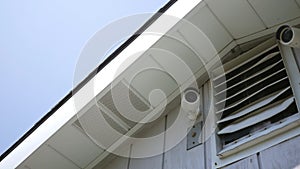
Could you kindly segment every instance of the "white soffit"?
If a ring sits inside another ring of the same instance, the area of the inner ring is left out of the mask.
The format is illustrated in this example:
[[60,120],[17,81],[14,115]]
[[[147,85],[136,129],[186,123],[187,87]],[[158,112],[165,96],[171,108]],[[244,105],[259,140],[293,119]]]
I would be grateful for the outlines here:
[[[231,36],[227,31],[217,19],[208,7],[209,6],[206,5],[198,7],[195,10],[194,8],[195,14],[187,17],[187,20],[191,22],[193,25],[197,26],[198,29],[204,33],[214,46],[217,50],[214,52],[219,52],[228,44],[233,40]],[[207,43],[204,38],[191,35],[188,30],[185,30],[183,25],[182,30],[182,34],[186,37],[188,41],[195,42],[197,43],[190,43],[193,44],[198,44],[200,43],[196,41],[204,41],[204,43]],[[195,46],[192,46],[200,53],[204,51],[199,44]],[[218,53],[214,53],[212,54],[207,54],[211,57],[215,56]],[[206,53],[201,55],[206,55]]]
[[295,0],[249,0],[250,3],[254,8],[265,24],[269,27],[271,27],[290,20],[295,19],[295,18],[300,16],[300,9]]
[[207,3],[209,7],[217,17],[224,25],[233,36],[236,39],[241,38],[248,35],[265,29],[266,27],[262,21],[257,15],[255,11],[247,1],[248,0],[206,0]]
[[[165,53],[153,50],[149,52],[152,58],[157,62],[168,72],[173,72],[177,74],[179,74],[180,73],[176,71],[183,71],[179,69],[178,70],[178,65],[175,64],[177,63],[170,62],[170,57],[164,57],[165,55],[173,57],[172,61],[173,60],[178,62],[178,59],[180,59],[186,64],[187,64],[191,71],[195,72],[199,69],[199,65],[203,64],[201,63],[196,53],[197,52],[195,49],[191,50],[190,48],[191,46],[189,41],[179,33],[178,29],[177,31],[173,31],[170,34],[171,37],[164,37],[159,40],[154,46],[154,48],[163,49],[167,51],[173,53],[169,53],[163,54]],[[184,77],[187,78],[189,77]]]
[[[74,163],[82,168],[86,167],[92,160],[103,152],[103,150],[101,149],[87,137],[87,136],[77,129],[73,125],[69,125],[64,127],[51,138],[47,143],[48,143],[56,150]],[[36,154],[33,155],[36,156]]]
[[[65,163],[70,168],[78,168],[77,166],[73,166],[65,160],[60,163],[58,162],[64,160],[51,152],[55,151],[47,147],[43,150],[38,148],[44,143],[56,132],[72,118],[76,115],[78,109],[79,111],[90,102],[94,97],[94,96],[88,94],[92,86],[94,90],[95,95],[99,93],[109,85],[120,72],[119,68],[125,60],[131,59],[127,66],[122,66],[124,70],[134,62],[139,56],[132,57],[132,53],[136,53],[136,49],[145,50],[149,48],[163,36],[161,35],[157,36],[140,36],[136,39],[113,60],[107,65],[92,79],[71,98],[63,105],[31,134],[18,146],[0,162],[0,168],[16,168],[20,164],[36,150],[36,153],[43,152],[40,159],[44,156],[48,161],[58,165]],[[180,0],[171,6],[164,14],[175,16],[179,18],[182,18],[188,14],[195,6],[201,2],[201,0],[194,0],[186,1]],[[148,31],[152,32],[158,28],[163,35],[172,28],[177,23],[176,21],[166,24],[165,19],[158,18],[154,23],[147,28],[146,32]],[[76,104],[76,110],[74,107],[74,97],[79,97],[81,100],[80,105]],[[57,166],[56,168],[62,168],[64,167]],[[162,29],[161,25],[165,25]],[[40,161],[42,165],[43,160]],[[42,168],[37,166],[36,168]]]
[[[153,89],[161,89],[168,97],[177,87],[177,86],[173,79],[166,73],[164,68],[154,59],[152,58],[155,56],[163,58],[168,54],[163,51],[154,49],[150,49],[150,51],[146,53],[142,56],[125,71],[124,75],[120,76],[125,79],[128,84],[130,84],[130,87],[134,89],[142,96],[145,101],[149,99],[149,95]],[[151,105],[155,107],[163,100],[156,100],[157,104]],[[157,54],[154,52],[157,51]]]
[[[26,163],[21,165],[22,166],[17,167],[17,169],[29,169],[27,168],[34,169],[55,169],[53,168],[62,169],[80,169],[80,167],[75,165],[75,164],[70,161],[65,159],[61,154],[59,154],[52,148],[47,145],[44,145],[41,147],[36,151],[34,156],[30,156],[26,161]],[[6,169],[9,169],[13,167],[10,167]]]

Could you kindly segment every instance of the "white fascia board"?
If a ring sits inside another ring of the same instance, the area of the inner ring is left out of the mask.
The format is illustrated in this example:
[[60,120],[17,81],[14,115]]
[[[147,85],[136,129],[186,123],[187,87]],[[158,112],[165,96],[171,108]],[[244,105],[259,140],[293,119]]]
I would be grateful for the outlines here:
[[[120,71],[120,66],[124,70],[143,54],[135,55],[136,51],[145,51],[155,44],[161,37],[177,24],[179,20],[168,23],[165,22],[164,17],[159,17],[156,21],[145,30],[145,32],[153,32],[150,30],[156,30],[155,28],[161,27],[160,30],[161,35],[149,36],[140,36],[136,39],[115,58],[100,71],[71,98],[65,103],[52,115],[11,152],[0,162],[0,169],[10,169],[15,168],[18,166],[44,143],[62,127],[77,114],[79,109],[80,110],[92,100],[94,96],[86,94],[93,86],[95,95],[99,93],[115,79]],[[198,4],[203,0],[188,0],[190,1],[179,0],[168,9],[164,14],[182,19],[184,17]],[[80,97],[81,101],[79,106],[76,101],[76,109],[74,103],[74,97]],[[126,62],[126,66],[124,66],[125,60]]]

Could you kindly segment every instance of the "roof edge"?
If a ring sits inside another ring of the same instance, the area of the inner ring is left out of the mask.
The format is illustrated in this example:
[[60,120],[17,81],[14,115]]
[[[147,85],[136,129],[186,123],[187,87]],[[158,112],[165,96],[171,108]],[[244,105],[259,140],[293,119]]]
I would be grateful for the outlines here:
[[47,113],[31,128],[19,139],[3,153],[1,154],[0,158],[0,162],[4,159],[31,134],[42,124],[52,115],[64,104],[75,94],[86,84],[101,70],[108,64],[117,56],[127,47],[154,22],[166,11],[178,0],[171,0],[168,2],[161,8],[144,24],[129,38],[119,47],[110,55],[97,67],[88,75],[72,90],[61,100]]

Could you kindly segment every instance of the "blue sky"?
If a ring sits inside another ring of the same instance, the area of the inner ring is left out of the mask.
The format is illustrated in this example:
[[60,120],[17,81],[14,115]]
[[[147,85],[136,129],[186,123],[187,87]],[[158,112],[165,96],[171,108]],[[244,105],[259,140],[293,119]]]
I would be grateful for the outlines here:
[[[0,111],[0,155],[7,149],[27,131],[71,90],[73,86],[73,77],[77,60],[81,50],[89,38],[96,32],[106,25],[113,21],[126,16],[143,13],[155,12],[165,4],[168,0],[158,0],[154,1],[144,0],[132,0],[128,1],[120,0],[105,1],[59,0],[46,1],[30,0],[23,1],[9,0],[1,0],[0,5],[0,55],[1,59],[0,64],[0,73],[1,79],[0,88],[1,98],[0,102],[1,106]],[[95,67],[87,68],[91,70]]]

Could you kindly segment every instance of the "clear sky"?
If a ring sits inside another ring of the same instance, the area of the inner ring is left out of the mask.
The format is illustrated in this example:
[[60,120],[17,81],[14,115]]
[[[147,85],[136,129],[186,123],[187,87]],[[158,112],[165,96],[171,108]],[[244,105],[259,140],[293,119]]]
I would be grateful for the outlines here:
[[73,78],[75,67],[77,61],[81,50],[88,39],[96,32],[106,25],[115,20],[123,17],[142,13],[155,12],[165,4],[168,0],[117,0],[105,1],[93,0],[89,1],[75,0],[53,0],[49,1],[39,0],[28,0],[24,1],[10,0],[2,0],[0,3],[0,74],[1,78],[0,85],[0,106],[0,155],[7,149],[27,131],[64,97],[73,88]]

